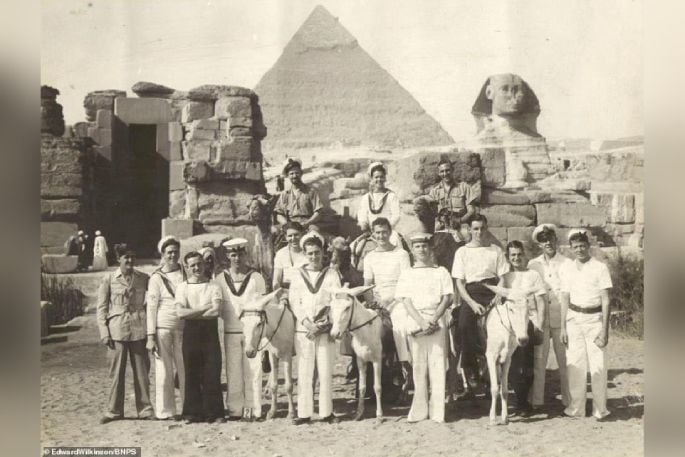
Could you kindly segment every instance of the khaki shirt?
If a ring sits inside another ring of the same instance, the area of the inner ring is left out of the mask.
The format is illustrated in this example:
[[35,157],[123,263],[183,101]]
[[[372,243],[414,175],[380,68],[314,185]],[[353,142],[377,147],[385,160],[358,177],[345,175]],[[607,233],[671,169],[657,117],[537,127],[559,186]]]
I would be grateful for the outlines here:
[[307,185],[303,185],[301,189],[297,189],[293,187],[287,190],[282,191],[276,204],[274,211],[290,220],[301,222],[308,220],[315,212],[321,210],[323,206],[317,192]]
[[444,208],[448,209],[452,212],[465,212],[467,205],[472,203],[478,198],[473,193],[471,187],[466,182],[461,182],[454,184],[447,189],[441,181],[430,189],[428,196],[438,203],[438,213]]
[[134,270],[131,285],[128,284],[120,269],[106,275],[99,288],[97,302],[97,321],[101,339],[109,336],[116,341],[134,341],[146,338],[146,312],[145,299],[149,278],[147,274]]

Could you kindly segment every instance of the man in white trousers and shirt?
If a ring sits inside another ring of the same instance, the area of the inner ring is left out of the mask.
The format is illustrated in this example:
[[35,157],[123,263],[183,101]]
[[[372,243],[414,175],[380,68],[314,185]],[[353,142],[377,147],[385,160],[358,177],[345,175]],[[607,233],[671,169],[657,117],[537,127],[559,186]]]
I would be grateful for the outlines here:
[[399,278],[395,294],[401,305],[405,306],[409,315],[407,329],[411,346],[413,375],[415,389],[412,404],[407,418],[407,422],[417,422],[428,418],[439,423],[444,423],[447,347],[445,310],[452,302],[454,296],[452,279],[449,272],[444,267],[438,266],[433,262],[432,235],[422,233],[411,236],[412,251],[417,261],[412,268],[403,270]]
[[592,415],[600,421],[610,414],[606,407],[607,387],[606,347],[608,342],[609,310],[609,299],[608,292],[612,285],[608,267],[590,256],[588,235],[585,231],[577,230],[569,233],[569,243],[576,260],[560,267],[561,289],[561,312],[562,322],[561,339],[567,346],[567,367],[570,397],[570,404],[564,411],[564,415],[571,417],[585,417],[586,389],[586,379],[588,368],[591,375],[593,402]]
[[296,320],[295,350],[297,355],[298,377],[297,417],[292,421],[296,425],[310,423],[314,408],[314,373],[316,368],[319,380],[319,415],[324,422],[335,423],[340,420],[333,414],[332,391],[332,381],[333,361],[335,354],[335,344],[329,333],[331,326],[328,316],[331,298],[330,290],[341,288],[339,273],[334,269],[323,266],[323,243],[318,234],[311,232],[302,238],[301,243],[308,260],[307,265],[300,267],[294,276],[289,291],[289,301]]
[[246,247],[248,241],[240,237],[223,242],[229,262],[229,268],[223,271],[217,279],[222,289],[224,300],[222,315],[224,326],[224,343],[227,385],[226,402],[229,420],[261,418],[261,396],[262,380],[261,357],[248,358],[245,353],[245,342],[240,314],[245,306],[257,300],[266,293],[266,284],[262,275],[248,266]]
[[542,406],[544,402],[546,368],[550,349],[550,341],[554,351],[559,371],[563,407],[568,407],[570,398],[566,365],[566,348],[561,339],[561,307],[560,300],[561,288],[560,269],[566,262],[570,264],[571,260],[557,251],[557,244],[556,227],[552,224],[541,224],[533,231],[532,238],[540,247],[544,253],[528,262],[528,268],[538,272],[542,278],[546,288],[548,299],[547,314],[543,331],[543,344],[534,347],[534,381],[529,397],[529,401],[534,409]]
[[162,256],[162,265],[151,274],[148,286],[147,297],[147,349],[153,353],[155,366],[155,414],[158,419],[171,419],[177,417],[174,382],[174,374],[178,376],[181,403],[182,405],[185,386],[185,376],[182,347],[183,333],[183,323],[177,314],[174,300],[176,287],[186,279],[185,272],[179,263],[180,249],[180,243],[174,236],[168,236],[161,239],[158,244],[158,250]]

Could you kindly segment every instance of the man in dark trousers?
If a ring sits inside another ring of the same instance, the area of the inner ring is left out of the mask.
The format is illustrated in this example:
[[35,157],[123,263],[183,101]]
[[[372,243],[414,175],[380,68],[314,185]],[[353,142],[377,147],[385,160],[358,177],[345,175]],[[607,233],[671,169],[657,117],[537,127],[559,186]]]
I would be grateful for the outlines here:
[[224,422],[224,408],[220,385],[222,358],[218,332],[218,317],[221,311],[223,296],[220,286],[204,275],[205,264],[201,254],[193,250],[184,257],[188,279],[176,287],[175,304],[178,316],[184,323],[182,347],[186,380],[182,415],[186,422]]
[[146,316],[145,299],[149,276],[134,269],[135,253],[123,244],[114,246],[120,268],[106,275],[99,289],[97,305],[97,321],[102,343],[113,352],[110,371],[111,387],[107,409],[100,421],[103,424],[123,418],[125,394],[125,380],[126,360],[130,357],[133,376],[137,414],[139,419],[149,419],[153,417],[153,410],[149,396],[149,373],[150,363],[146,344]]

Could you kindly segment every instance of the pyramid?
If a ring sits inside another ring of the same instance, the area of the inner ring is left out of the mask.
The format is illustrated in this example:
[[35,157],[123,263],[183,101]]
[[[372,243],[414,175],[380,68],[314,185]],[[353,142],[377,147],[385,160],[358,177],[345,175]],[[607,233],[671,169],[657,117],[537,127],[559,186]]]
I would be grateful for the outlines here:
[[254,90],[258,94],[268,135],[263,144],[265,154],[276,149],[339,146],[364,146],[378,148],[404,148],[454,144],[453,140],[437,121],[427,114],[415,99],[359,45],[356,39],[320,4],[312,12],[292,38],[275,64],[262,78]]

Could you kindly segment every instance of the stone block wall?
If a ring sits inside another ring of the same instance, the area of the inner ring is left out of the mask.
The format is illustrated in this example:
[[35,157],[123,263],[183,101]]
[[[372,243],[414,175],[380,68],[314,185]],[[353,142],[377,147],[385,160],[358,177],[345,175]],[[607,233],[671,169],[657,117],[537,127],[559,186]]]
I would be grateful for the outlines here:
[[79,228],[88,228],[92,221],[93,209],[94,165],[93,152],[87,141],[82,139],[58,137],[45,133],[41,137],[41,249],[43,253],[64,253],[64,243],[69,236],[75,234]]

